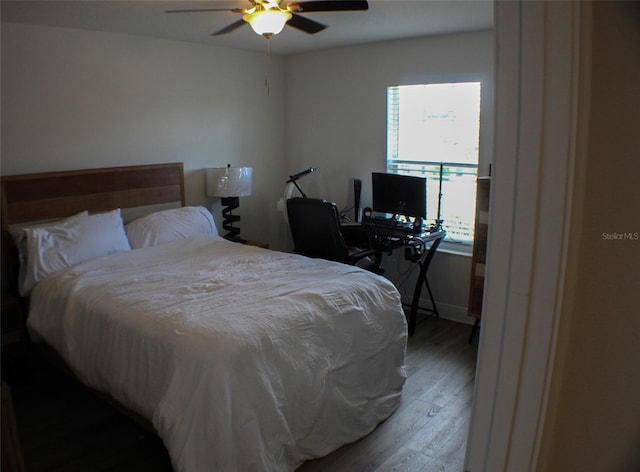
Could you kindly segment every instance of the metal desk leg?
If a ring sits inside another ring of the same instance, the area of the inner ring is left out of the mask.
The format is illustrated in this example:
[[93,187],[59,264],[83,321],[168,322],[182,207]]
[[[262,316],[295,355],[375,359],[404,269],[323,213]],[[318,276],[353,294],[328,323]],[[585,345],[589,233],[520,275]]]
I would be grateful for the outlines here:
[[439,312],[438,312],[434,297],[433,297],[428,280],[425,273],[425,284],[427,288],[430,299],[433,309],[434,315],[435,313],[436,318],[439,318]]
[[427,272],[430,264],[442,239],[443,238],[435,239],[425,254],[424,260],[419,262],[421,269],[414,290],[408,325],[408,331],[410,335],[414,334],[416,325],[417,314],[423,282],[427,288],[433,308],[434,315],[439,318],[439,314],[427,279]]

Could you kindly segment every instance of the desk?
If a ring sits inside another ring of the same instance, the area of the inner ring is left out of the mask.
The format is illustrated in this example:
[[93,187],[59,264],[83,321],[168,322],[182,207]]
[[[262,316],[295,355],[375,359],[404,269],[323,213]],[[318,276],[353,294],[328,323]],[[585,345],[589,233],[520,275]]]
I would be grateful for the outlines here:
[[387,227],[378,227],[374,224],[368,223],[352,223],[342,225],[343,236],[349,245],[371,248],[377,250],[377,260],[380,261],[383,253],[388,253],[401,248],[405,248],[405,259],[420,266],[420,271],[414,289],[408,322],[408,330],[410,335],[414,334],[422,286],[426,286],[433,309],[431,311],[439,318],[439,314],[427,278],[427,271],[440,243],[446,235],[446,231],[442,230],[415,234],[407,234],[400,231],[396,232],[392,231]]

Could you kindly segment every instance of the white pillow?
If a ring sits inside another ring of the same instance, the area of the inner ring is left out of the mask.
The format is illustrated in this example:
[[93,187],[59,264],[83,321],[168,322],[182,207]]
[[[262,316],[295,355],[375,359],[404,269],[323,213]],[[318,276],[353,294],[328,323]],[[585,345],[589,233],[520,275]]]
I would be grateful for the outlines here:
[[24,285],[20,289],[20,293],[24,296],[28,294],[36,283],[51,274],[89,259],[131,249],[124,230],[120,209],[109,212],[72,218],[64,221],[57,225],[42,227],[25,228],[27,253],[26,274]]
[[126,232],[132,249],[154,246],[171,242],[177,240],[199,235],[218,234],[212,215],[206,208],[198,206],[187,206],[174,209],[164,210],[150,214],[132,221],[125,226]]
[[14,242],[18,252],[19,269],[18,278],[18,288],[21,294],[26,285],[27,263],[27,241],[26,228],[48,228],[57,226],[88,215],[88,211],[84,211],[70,217],[64,219],[37,224],[19,224],[11,225],[8,230]]

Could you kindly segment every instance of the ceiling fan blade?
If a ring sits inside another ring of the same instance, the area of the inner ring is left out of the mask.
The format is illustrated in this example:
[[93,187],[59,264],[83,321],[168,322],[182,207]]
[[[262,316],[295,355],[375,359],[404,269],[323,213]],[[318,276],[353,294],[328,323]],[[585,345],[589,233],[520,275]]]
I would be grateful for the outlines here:
[[287,25],[307,33],[310,34],[314,34],[319,32],[327,28],[327,26],[318,22],[311,20],[296,14],[293,14],[292,18],[286,23]]
[[243,19],[240,19],[224,28],[215,32],[210,35],[212,36],[216,36],[225,34],[235,30],[247,24]]
[[292,2],[287,8],[291,11],[303,13],[316,12],[345,11],[355,11],[368,10],[368,2],[365,0],[319,0],[315,1]]
[[242,14],[243,10],[239,8],[209,8],[207,9],[189,9],[169,10],[165,10],[165,13],[195,13],[204,12],[225,11],[229,11]]

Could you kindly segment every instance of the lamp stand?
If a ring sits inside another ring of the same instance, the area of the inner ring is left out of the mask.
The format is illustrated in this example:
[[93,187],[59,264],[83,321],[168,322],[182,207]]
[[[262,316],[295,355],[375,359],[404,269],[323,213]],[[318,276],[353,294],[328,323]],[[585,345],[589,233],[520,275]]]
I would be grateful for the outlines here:
[[240,221],[240,215],[232,215],[232,211],[239,207],[239,197],[223,197],[221,200],[223,219],[223,228],[228,232],[223,237],[228,240],[243,243],[247,241],[239,236],[240,228],[233,226],[233,223]]

